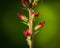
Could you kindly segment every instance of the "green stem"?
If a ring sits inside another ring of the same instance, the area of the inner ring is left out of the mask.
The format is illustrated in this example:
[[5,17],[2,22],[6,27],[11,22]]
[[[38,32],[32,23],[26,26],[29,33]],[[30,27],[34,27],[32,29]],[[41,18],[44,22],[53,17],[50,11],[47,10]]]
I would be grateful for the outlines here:
[[29,46],[29,48],[33,48],[33,39],[32,41],[33,37],[32,39],[33,31],[33,22],[32,13],[32,9],[30,7],[29,12],[29,31],[31,34],[30,38],[31,37],[30,41],[31,39],[31,46]]

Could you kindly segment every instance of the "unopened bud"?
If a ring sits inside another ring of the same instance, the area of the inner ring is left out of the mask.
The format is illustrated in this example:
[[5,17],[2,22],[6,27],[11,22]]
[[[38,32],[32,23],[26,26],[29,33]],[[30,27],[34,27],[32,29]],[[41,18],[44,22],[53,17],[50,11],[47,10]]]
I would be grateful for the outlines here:
[[32,5],[35,6],[36,6],[39,0],[34,0]]
[[26,36],[30,36],[30,33],[28,29],[25,31],[24,32],[25,37]]
[[32,18],[39,16],[39,12],[35,12],[32,16],[34,17]]
[[25,0],[21,0],[22,5],[25,7],[26,7],[25,2]]
[[45,21],[40,23],[34,28],[36,30],[43,27],[45,25]]
[[28,22],[28,19],[25,15],[17,13],[18,17],[22,20],[26,22]]

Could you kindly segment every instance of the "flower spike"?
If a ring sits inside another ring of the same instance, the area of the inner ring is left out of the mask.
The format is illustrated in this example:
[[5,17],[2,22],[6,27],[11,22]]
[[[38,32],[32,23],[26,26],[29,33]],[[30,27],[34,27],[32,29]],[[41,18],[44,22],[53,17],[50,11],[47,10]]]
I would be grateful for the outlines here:
[[[28,29],[23,32],[23,33],[26,38],[27,43],[29,47],[29,48],[33,48],[33,40],[35,35],[40,32],[38,29],[43,27],[45,25],[45,21],[44,21],[40,23],[36,26],[35,25],[35,29],[33,23],[34,23],[34,19],[37,19],[34,17],[38,17],[40,13],[39,12],[35,12],[35,7],[36,9],[38,2],[41,0],[21,0],[21,3],[24,8],[22,10],[26,9],[27,12],[28,10],[28,14],[26,15],[29,15],[29,18],[24,15],[25,14],[17,13],[18,17],[24,22],[20,22],[28,26]],[[33,28],[34,28],[34,29],[33,30]]]

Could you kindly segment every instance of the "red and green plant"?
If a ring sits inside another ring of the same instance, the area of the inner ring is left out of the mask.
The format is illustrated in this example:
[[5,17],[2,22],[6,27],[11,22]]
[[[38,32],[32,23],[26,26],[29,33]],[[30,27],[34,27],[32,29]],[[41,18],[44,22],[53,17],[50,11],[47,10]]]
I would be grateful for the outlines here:
[[[45,21],[44,21],[40,23],[34,27],[33,26],[33,19],[39,16],[40,13],[39,12],[35,12],[34,9],[34,7],[36,7],[39,1],[40,0],[21,0],[21,2],[24,8],[26,8],[27,11],[28,9],[29,14],[29,18],[28,18],[23,14],[17,13],[18,17],[25,22],[22,22],[28,26],[29,28],[25,30],[27,31],[24,31],[24,35],[28,38],[26,39],[28,46],[29,44],[29,48],[33,48],[33,41],[34,35],[38,33],[40,31],[37,31],[38,29],[43,27],[45,25]],[[35,33],[33,30],[33,29],[36,31]],[[27,1],[28,1],[28,2],[27,3]]]

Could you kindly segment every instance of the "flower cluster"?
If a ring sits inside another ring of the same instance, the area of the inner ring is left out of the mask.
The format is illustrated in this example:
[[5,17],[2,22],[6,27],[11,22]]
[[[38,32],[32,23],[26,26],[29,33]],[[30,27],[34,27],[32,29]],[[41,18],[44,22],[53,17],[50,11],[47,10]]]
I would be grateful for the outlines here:
[[[28,22],[28,18],[23,14],[17,13],[18,17],[25,22],[29,23]],[[38,29],[43,27],[45,25],[45,21],[44,21],[40,23],[34,27],[34,30],[38,30]],[[33,18],[34,18],[39,16],[39,12],[33,12],[32,17]],[[36,6],[39,1],[40,0],[35,0],[32,2],[32,6]],[[24,32],[25,37],[26,36],[30,36],[30,33],[28,29],[25,31]],[[26,1],[25,0],[21,0],[22,5],[25,7],[26,7]]]
[[[26,39],[28,44],[30,47],[31,48],[32,48],[32,39],[33,37],[32,36],[36,34],[38,34],[36,33],[40,30],[37,30],[43,27],[44,27],[45,23],[45,21],[39,23],[34,27],[33,26],[33,19],[39,16],[40,13],[39,12],[35,12],[34,7],[36,7],[39,1],[40,0],[21,0],[21,2],[25,10],[26,9],[29,13],[29,18],[24,15],[25,14],[17,13],[18,17],[22,20],[24,24],[28,25],[29,28],[22,33],[28,38]],[[33,31],[33,27],[34,29],[34,31]],[[37,32],[33,32],[35,31]],[[29,2],[28,3],[28,1],[29,1]]]
[[[40,1],[38,0],[33,0],[32,4],[31,2],[30,5],[31,6],[37,6],[37,3]],[[27,7],[26,4],[27,6],[26,0],[21,0],[22,5],[25,7]],[[30,1],[29,0],[29,2],[30,2]]]

